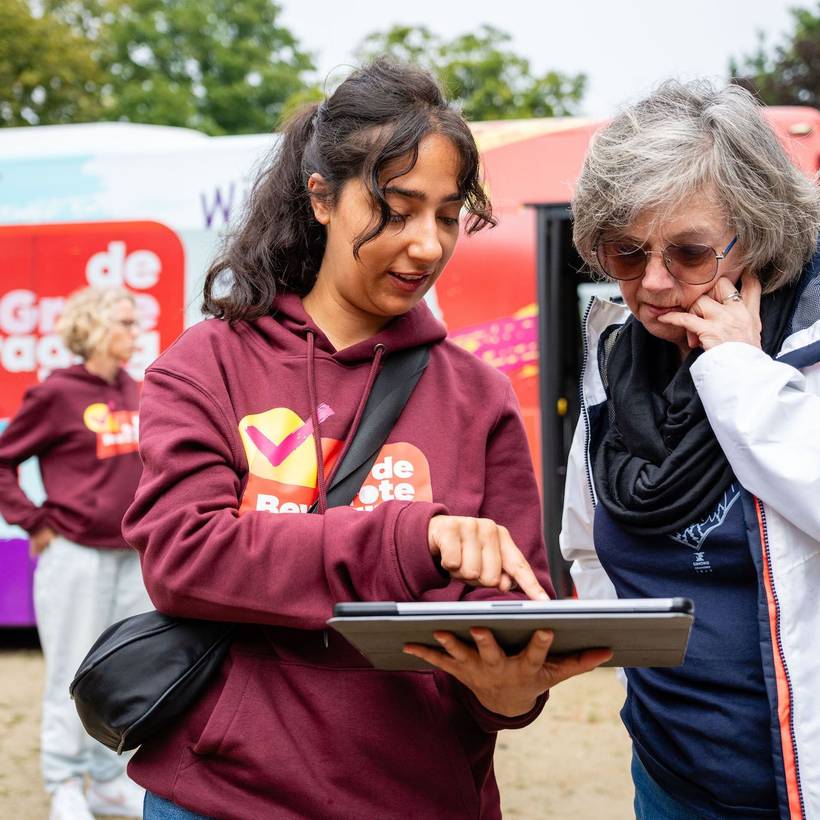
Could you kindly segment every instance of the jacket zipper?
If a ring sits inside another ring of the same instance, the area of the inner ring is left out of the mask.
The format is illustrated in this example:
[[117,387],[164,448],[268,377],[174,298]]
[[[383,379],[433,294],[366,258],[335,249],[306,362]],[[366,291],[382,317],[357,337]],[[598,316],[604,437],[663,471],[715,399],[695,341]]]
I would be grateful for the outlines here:
[[[760,498],[755,498],[755,504],[758,510],[762,527],[763,547],[765,554],[768,579],[775,607],[775,617],[776,633],[774,638],[786,680],[789,702],[793,704],[793,687],[782,645],[780,630],[780,607],[774,580],[768,534],[766,515],[764,506]],[[790,707],[789,714],[789,730],[795,769],[795,775],[802,818],[806,818],[799,767],[798,752],[795,733],[794,720],[794,711]]]
[[582,321],[582,348],[583,352],[581,374],[579,382],[579,405],[583,420],[585,433],[584,444],[584,457],[587,483],[587,487],[593,507],[597,505],[597,500],[593,484],[590,461],[590,421],[584,393],[584,385],[589,359],[588,320],[595,300],[593,296],[586,306]]

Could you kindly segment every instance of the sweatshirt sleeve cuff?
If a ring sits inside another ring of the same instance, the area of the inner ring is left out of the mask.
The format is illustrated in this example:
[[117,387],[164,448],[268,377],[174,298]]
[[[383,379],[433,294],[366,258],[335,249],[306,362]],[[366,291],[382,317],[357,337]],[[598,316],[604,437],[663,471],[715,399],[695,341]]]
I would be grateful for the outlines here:
[[449,575],[440,570],[429,551],[428,536],[429,521],[434,516],[448,514],[446,507],[440,504],[421,502],[411,502],[402,509],[396,519],[394,531],[394,544],[400,573],[412,601],[420,598],[425,592],[446,586],[450,580]]
[[42,507],[36,507],[18,524],[30,535],[32,535],[44,527],[48,525],[48,510]]
[[458,684],[462,692],[462,697],[466,705],[479,727],[485,732],[492,733],[507,729],[516,729],[525,727],[535,720],[544,708],[549,695],[549,689],[538,697],[534,705],[527,713],[512,717],[507,717],[486,709],[468,688]]

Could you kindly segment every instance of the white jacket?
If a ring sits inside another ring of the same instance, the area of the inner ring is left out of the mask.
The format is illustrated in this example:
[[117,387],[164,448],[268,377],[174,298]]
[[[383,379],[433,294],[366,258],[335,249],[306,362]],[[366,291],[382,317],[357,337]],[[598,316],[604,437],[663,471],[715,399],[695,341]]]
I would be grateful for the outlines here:
[[[788,337],[776,359],[745,343],[723,343],[700,356],[690,371],[712,427],[740,485],[748,492],[745,507],[758,521],[749,545],[766,595],[766,608],[760,619],[762,644],[771,646],[771,657],[763,657],[763,669],[771,703],[777,703],[780,744],[773,744],[773,756],[782,818],[820,818],[820,318],[812,325]],[[630,313],[623,305],[593,299],[584,317],[585,355],[581,393],[581,414],[569,455],[560,546],[565,559],[573,562],[571,573],[580,598],[615,597],[615,589],[599,562],[593,540],[593,514],[597,502],[588,447],[590,431],[606,413],[606,396],[597,364],[599,339],[604,328],[624,322]]]

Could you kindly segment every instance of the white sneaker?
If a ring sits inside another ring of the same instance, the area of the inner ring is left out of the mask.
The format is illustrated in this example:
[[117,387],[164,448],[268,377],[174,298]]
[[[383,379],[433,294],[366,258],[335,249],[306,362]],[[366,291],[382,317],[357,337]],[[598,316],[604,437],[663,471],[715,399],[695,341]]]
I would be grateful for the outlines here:
[[142,818],[145,790],[132,781],[127,775],[123,774],[111,780],[102,782],[92,780],[88,788],[86,797],[89,810],[95,815],[131,817]]
[[88,805],[82,789],[82,781],[76,777],[59,783],[52,795],[49,820],[94,820]]

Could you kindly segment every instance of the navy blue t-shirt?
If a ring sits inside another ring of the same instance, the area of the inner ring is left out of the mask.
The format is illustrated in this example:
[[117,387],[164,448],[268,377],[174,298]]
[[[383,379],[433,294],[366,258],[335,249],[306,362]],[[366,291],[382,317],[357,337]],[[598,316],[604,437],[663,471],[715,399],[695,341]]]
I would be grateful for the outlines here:
[[600,503],[595,511],[594,540],[599,558],[620,598],[686,596],[695,602],[695,618],[684,665],[676,668],[638,668],[625,670],[630,685],[621,716],[644,766],[665,790],[684,803],[709,807],[718,816],[775,817],[777,803],[771,747],[770,710],[763,677],[757,615],[759,586],[746,535],[739,487],[732,483],[709,516],[670,536],[641,536],[626,532]]

